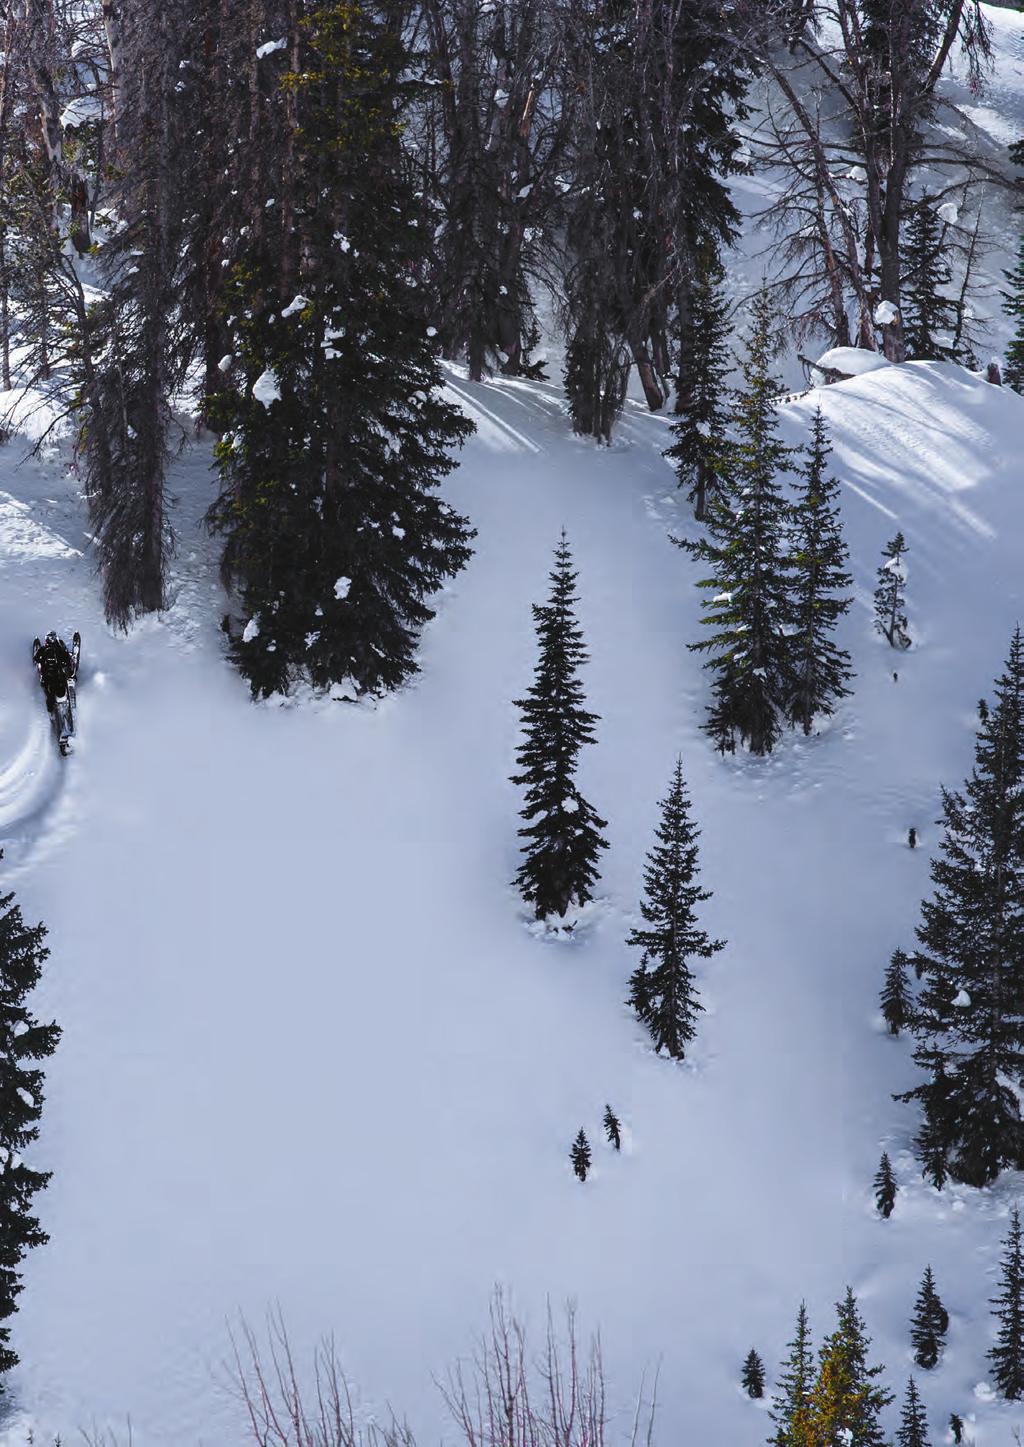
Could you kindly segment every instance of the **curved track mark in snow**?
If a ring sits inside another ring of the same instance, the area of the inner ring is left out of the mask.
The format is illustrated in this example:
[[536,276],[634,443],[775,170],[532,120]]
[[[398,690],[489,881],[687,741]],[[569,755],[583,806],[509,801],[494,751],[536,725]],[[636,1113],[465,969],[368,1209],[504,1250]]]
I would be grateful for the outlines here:
[[527,451],[538,454],[543,450],[533,440],[513,427],[497,414],[481,404],[476,398],[471,398],[449,379],[446,383],[445,390],[451,393],[460,409],[475,423],[479,440],[487,447],[497,451]]

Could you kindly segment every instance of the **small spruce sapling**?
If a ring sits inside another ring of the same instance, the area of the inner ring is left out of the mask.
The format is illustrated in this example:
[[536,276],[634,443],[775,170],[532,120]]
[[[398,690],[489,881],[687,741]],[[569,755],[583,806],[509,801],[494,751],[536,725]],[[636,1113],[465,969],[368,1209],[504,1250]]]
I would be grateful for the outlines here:
[[908,847],[913,850],[917,848],[917,830],[915,826],[910,826],[908,833]]
[[585,1182],[591,1165],[591,1148],[583,1127],[581,1127],[571,1147],[570,1157],[574,1173],[581,1182]]
[[887,640],[892,648],[908,649],[911,641],[909,636],[905,597],[906,567],[903,560],[908,550],[902,532],[898,532],[883,550],[883,561],[878,570],[878,582],[874,596],[876,628]]
[[777,1430],[771,1441],[778,1447],[792,1447],[796,1443],[810,1442],[811,1418],[811,1397],[814,1386],[814,1351],[806,1304],[801,1303],[798,1313],[795,1336],[788,1344],[788,1355],[782,1365],[770,1411],[771,1419]]
[[1013,1207],[1002,1265],[1001,1289],[999,1295],[992,1300],[993,1314],[999,1324],[995,1345],[988,1353],[997,1387],[1001,1395],[1008,1400],[1017,1400],[1024,1396],[1024,1248],[1019,1207]]
[[648,854],[644,877],[645,893],[640,908],[644,927],[632,930],[625,943],[642,951],[641,962],[631,976],[629,1001],[640,1020],[650,1030],[656,1050],[680,1061],[696,1032],[696,1019],[702,1009],[690,963],[695,959],[711,959],[725,944],[712,938],[700,927],[695,907],[712,897],[699,883],[698,829],[691,819],[681,760],[677,761],[668,793],[661,804],[662,812],[654,846]]
[[909,1377],[901,1414],[900,1425],[896,1435],[897,1447],[930,1447],[928,1436],[926,1414],[913,1377]]
[[881,1010],[891,1035],[898,1036],[900,1032],[911,1020],[912,998],[906,976],[908,957],[902,949],[895,949],[886,970],[880,998]]
[[786,709],[791,721],[809,735],[815,715],[832,716],[842,698],[849,695],[852,672],[849,653],[837,646],[832,634],[851,605],[852,578],[847,570],[848,552],[843,537],[839,506],[839,483],[829,475],[828,460],[832,449],[823,413],[819,406],[812,423],[811,440],[798,473],[802,479],[797,500],[789,514],[790,565],[790,603],[789,658],[786,673]]
[[617,1152],[621,1149],[621,1123],[609,1103],[605,1108],[603,1123],[607,1140]]
[[949,1427],[952,1434],[954,1444],[962,1444],[964,1425],[963,1420],[956,1412],[950,1413],[949,1423]]
[[598,874],[598,854],[608,845],[600,832],[607,826],[579,791],[575,776],[580,748],[594,743],[597,716],[586,711],[579,669],[588,659],[575,613],[577,576],[564,530],[555,554],[548,603],[532,607],[540,653],[533,682],[526,697],[515,702],[521,711],[524,740],[515,756],[521,770],[511,781],[525,788],[524,827],[520,829],[524,858],[515,880],[525,900],[533,904],[539,921],[553,915],[564,917],[571,906],[588,903]]
[[745,1359],[742,1374],[742,1385],[748,1396],[752,1399],[760,1399],[764,1397],[765,1381],[765,1374],[763,1362],[756,1350],[752,1348]]
[[887,1152],[883,1152],[873,1183],[877,1209],[883,1219],[888,1219],[893,1211],[898,1188]]
[[928,1371],[937,1365],[943,1348],[945,1336],[949,1326],[949,1316],[936,1290],[932,1269],[929,1264],[925,1271],[916,1300],[910,1333],[915,1363]]

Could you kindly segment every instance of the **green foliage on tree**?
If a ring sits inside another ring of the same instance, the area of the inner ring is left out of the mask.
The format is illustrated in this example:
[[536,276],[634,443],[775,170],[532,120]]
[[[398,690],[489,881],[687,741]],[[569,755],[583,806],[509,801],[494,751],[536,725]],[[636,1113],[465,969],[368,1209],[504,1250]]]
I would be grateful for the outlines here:
[[682,761],[678,758],[668,793],[661,803],[662,815],[645,869],[645,892],[640,908],[644,924],[630,933],[626,944],[642,951],[641,962],[631,976],[629,1002],[650,1032],[656,1049],[679,1061],[696,1032],[696,1017],[702,1010],[691,965],[695,959],[710,959],[725,946],[723,941],[713,939],[698,925],[697,906],[712,897],[699,883],[699,831],[690,817],[690,806],[682,771]]
[[999,1294],[992,1300],[993,1314],[998,1325],[995,1344],[988,1354],[997,1388],[1005,1399],[1018,1400],[1024,1397],[1024,1244],[1019,1207],[1012,1209],[1003,1258]]
[[519,830],[525,856],[515,879],[525,901],[534,904],[537,919],[565,916],[571,905],[582,906],[591,898],[600,851],[608,846],[601,832],[606,826],[576,786],[576,768],[581,748],[594,742],[597,716],[584,709],[584,690],[578,672],[587,659],[582,632],[575,617],[577,577],[564,531],[556,551],[548,603],[532,607],[540,651],[533,682],[526,697],[517,701],[525,737],[516,755],[520,770],[511,781],[525,788],[524,827]]
[[[473,428],[443,397],[435,344],[427,334],[418,282],[428,242],[399,141],[398,105],[408,84],[408,55],[400,33],[361,4],[332,0],[299,22],[301,67],[282,81],[282,98],[297,117],[283,173],[273,184],[282,201],[250,240],[231,276],[227,301],[240,387],[223,391],[217,402],[221,495],[209,514],[211,524],[224,538],[223,572],[247,624],[234,632],[230,652],[257,697],[285,691],[305,677],[319,688],[344,681],[359,695],[393,690],[418,669],[415,656],[420,631],[433,615],[428,599],[469,559],[471,532],[465,521],[435,494],[438,481],[455,466],[451,452]],[[272,221],[287,208],[288,224]]]
[[11,1345],[10,1318],[14,1315],[22,1288],[21,1267],[28,1250],[49,1240],[34,1212],[34,1197],[46,1186],[51,1174],[33,1169],[25,1162],[25,1152],[37,1140],[42,1110],[44,1077],[41,1065],[54,1051],[61,1035],[57,1024],[39,1024],[25,1003],[41,978],[42,966],[50,953],[44,944],[46,929],[41,925],[27,927],[12,893],[0,895],[0,1376],[18,1364],[19,1358]]
[[839,485],[827,472],[831,448],[826,423],[819,405],[812,423],[811,441],[800,470],[802,482],[798,498],[790,516],[790,599],[791,624],[788,641],[787,712],[792,722],[809,735],[814,715],[832,716],[840,700],[850,694],[848,684],[852,676],[849,654],[835,643],[833,635],[838,622],[850,610],[852,578],[848,571],[848,551],[843,537],[838,501]]
[[947,1178],[978,1186],[989,1184],[1004,1167],[1024,1167],[1024,1127],[1014,1083],[1024,1077],[1024,643],[1019,626],[1013,635],[1006,666],[995,687],[995,703],[979,721],[973,770],[962,791],[943,790],[943,841],[931,868],[934,895],[924,902],[913,964],[924,981],[909,1025],[915,1041],[914,1059],[926,1078],[900,1098],[919,1101],[925,1118],[916,1145],[926,1172],[938,1186]]
[[743,384],[736,395],[731,418],[733,435],[729,451],[728,496],[709,501],[706,538],[681,544],[710,570],[699,586],[706,592],[703,623],[710,634],[689,647],[708,656],[705,667],[712,674],[712,703],[705,729],[722,752],[732,752],[739,741],[757,755],[769,754],[780,736],[790,684],[790,649],[786,632],[790,614],[789,567],[786,552],[788,511],[780,478],[795,453],[779,439],[775,401],[780,388],[771,368],[778,342],[778,320],[766,290],[752,301],[752,332],[743,369]]

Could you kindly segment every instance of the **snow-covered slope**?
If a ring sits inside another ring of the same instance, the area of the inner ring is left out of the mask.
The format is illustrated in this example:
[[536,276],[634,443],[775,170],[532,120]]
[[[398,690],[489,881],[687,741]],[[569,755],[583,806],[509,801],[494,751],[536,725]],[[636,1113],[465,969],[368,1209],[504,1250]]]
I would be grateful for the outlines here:
[[[767,1418],[736,1389],[739,1362],[753,1344],[773,1367],[803,1296],[820,1333],[847,1281],[858,1291],[881,1357],[898,1383],[909,1367],[905,1323],[926,1261],[954,1318],[947,1358],[923,1385],[936,1440],[951,1408],[978,1415],[977,1443],[1007,1444],[1020,1412],[975,1399],[990,1331],[984,1302],[1018,1178],[985,1192],[925,1189],[907,1152],[914,1115],[889,1097],[910,1079],[907,1048],[881,1034],[875,1008],[881,969],[895,944],[910,942],[934,844],[939,783],[959,781],[970,764],[975,700],[988,689],[1023,606],[1020,561],[1022,400],[951,366],[910,363],[815,392],[783,408],[788,440],[799,440],[819,399],[832,426],[859,597],[845,629],[857,670],[856,693],[826,734],[787,742],[770,761],[721,760],[701,736],[705,681],[686,644],[698,634],[693,566],[667,537],[691,528],[662,456],[665,421],[631,411],[619,445],[603,453],[573,439],[552,386],[451,381],[479,428],[447,490],[478,526],[477,552],[426,635],[420,681],[375,710],[327,700],[254,707],[222,656],[213,554],[197,523],[211,490],[204,447],[176,467],[177,599],[165,617],[122,639],[102,627],[79,501],[55,463],[17,466],[17,446],[0,453],[0,547],[0,838],[27,917],[47,920],[53,950],[42,1006],[62,1023],[39,1155],[55,1173],[41,1206],[52,1244],[32,1256],[16,1332],[24,1363],[13,1385],[37,1436],[130,1417],[141,1447],[241,1444],[238,1409],[222,1389],[227,1316],[280,1302],[301,1350],[330,1328],[367,1405],[395,1404],[432,1441],[444,1417],[432,1376],[470,1345],[498,1280],[535,1322],[546,1298],[578,1297],[583,1322],[602,1325],[613,1405],[626,1409],[642,1370],[661,1362],[661,1440],[755,1447]],[[585,762],[584,788],[611,825],[602,903],[571,944],[537,939],[508,884],[516,866],[515,709],[534,662],[529,603],[543,597],[552,546],[563,523],[576,550],[600,743]],[[655,1060],[623,1003],[631,959],[623,946],[657,807],[680,751],[703,833],[708,926],[729,941],[701,984],[708,1009],[691,1065]],[[78,754],[56,759],[26,655],[31,635],[51,625],[85,634]],[[913,651],[897,658],[872,632],[869,605],[880,548],[899,526],[907,537]],[[585,1187],[569,1173],[567,1147],[581,1124],[596,1141],[606,1101],[629,1127],[622,1156],[600,1147]],[[890,1222],[876,1219],[867,1188],[884,1143],[905,1188]]]

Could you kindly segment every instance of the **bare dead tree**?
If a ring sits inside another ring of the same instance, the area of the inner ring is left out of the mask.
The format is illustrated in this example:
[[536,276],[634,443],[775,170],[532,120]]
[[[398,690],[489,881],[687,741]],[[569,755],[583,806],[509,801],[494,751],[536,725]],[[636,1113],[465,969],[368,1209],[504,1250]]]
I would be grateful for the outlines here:
[[564,190],[561,182],[572,117],[564,83],[566,9],[552,0],[421,0],[418,46],[427,82],[414,118],[414,162],[421,168],[428,221],[434,234],[434,262],[427,280],[445,357],[467,359],[471,380],[480,380],[491,367],[516,375],[529,368],[529,348],[538,339],[533,304],[536,287],[549,283]]
[[[531,1356],[526,1328],[514,1314],[500,1287],[492,1297],[488,1329],[479,1338],[473,1357],[450,1368],[440,1388],[465,1447],[604,1447],[610,1438],[604,1366],[599,1336],[582,1343],[579,1339],[574,1305],[566,1305],[561,1332],[549,1307],[543,1341],[536,1359]],[[656,1407],[656,1386],[649,1403],[640,1388],[632,1418],[630,1447],[652,1442]]]
[[298,1366],[280,1307],[269,1312],[262,1340],[245,1320],[231,1336],[231,1358],[227,1366],[229,1384],[244,1412],[249,1440],[260,1447],[415,1447],[410,1428],[392,1418],[387,1426],[358,1420],[350,1386],[341,1366],[333,1338],[325,1338],[315,1348],[309,1372],[303,1372]]
[[[941,166],[957,173],[958,182],[980,176],[1009,183],[970,148],[927,128],[943,103],[936,90],[955,46],[966,59],[973,84],[979,85],[989,53],[989,36],[978,0],[883,0],[868,7],[864,0],[818,0],[813,11],[816,27],[806,27],[789,48],[768,50],[762,57],[774,98],[761,136],[761,158],[781,167],[791,178],[782,216],[782,273],[793,294],[808,290],[805,319],[829,318],[833,335],[842,335],[836,285],[839,280],[856,314],[857,344],[874,348],[877,324],[883,348],[891,360],[903,360],[904,346],[899,312],[902,271],[902,235],[911,178],[923,165]],[[792,241],[791,214],[805,216]],[[886,303],[881,323],[874,322],[878,302]]]

